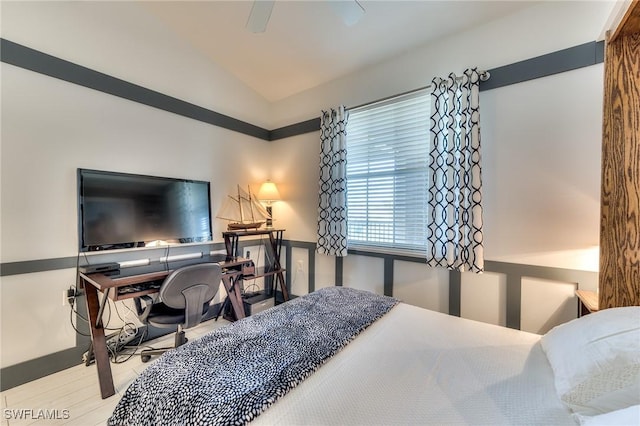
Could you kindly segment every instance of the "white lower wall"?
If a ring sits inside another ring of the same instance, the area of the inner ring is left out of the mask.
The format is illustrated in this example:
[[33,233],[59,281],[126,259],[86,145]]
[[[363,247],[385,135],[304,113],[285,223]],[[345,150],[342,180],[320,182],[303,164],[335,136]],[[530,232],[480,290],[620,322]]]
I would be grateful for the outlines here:
[[555,326],[569,321],[577,317],[577,299],[575,296],[575,291],[577,287],[575,283],[569,283],[538,279],[527,277],[523,277],[521,291],[522,308],[521,317],[521,329],[525,331],[541,334],[545,333]]
[[404,302],[409,304],[444,313],[449,313],[449,271],[442,268],[429,268],[425,264],[402,261],[394,261],[394,279],[393,296]]
[[460,313],[461,317],[498,325],[506,326],[506,275],[486,272],[481,274],[463,273],[461,276],[461,290]]
[[370,291],[379,294],[384,294],[384,263],[383,259],[373,257],[361,256],[346,256],[343,262],[343,286],[357,289]]
[[336,285],[335,284],[335,257],[329,256],[315,253],[315,271],[316,269],[315,278],[315,290],[319,289]]
[[295,295],[303,295],[308,293],[309,277],[309,260],[308,249],[292,248],[291,258],[292,257],[291,269],[289,272],[291,275],[291,293]]
[[0,317],[0,329],[1,337],[0,366],[4,367],[75,346],[76,335],[69,321],[76,316],[70,316],[70,306],[63,306],[63,291],[75,283],[76,268],[3,277],[0,282],[2,294]]

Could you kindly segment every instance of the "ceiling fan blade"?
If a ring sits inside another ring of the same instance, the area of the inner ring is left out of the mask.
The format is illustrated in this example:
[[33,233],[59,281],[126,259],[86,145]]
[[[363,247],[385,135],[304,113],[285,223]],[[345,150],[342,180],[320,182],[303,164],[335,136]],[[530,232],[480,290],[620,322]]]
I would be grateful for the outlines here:
[[365,15],[365,10],[360,4],[357,0],[350,0],[346,1],[328,1],[336,14],[341,17],[346,26],[350,26],[354,25]]
[[265,31],[275,2],[275,0],[254,0],[252,7],[246,26],[252,33],[261,33]]

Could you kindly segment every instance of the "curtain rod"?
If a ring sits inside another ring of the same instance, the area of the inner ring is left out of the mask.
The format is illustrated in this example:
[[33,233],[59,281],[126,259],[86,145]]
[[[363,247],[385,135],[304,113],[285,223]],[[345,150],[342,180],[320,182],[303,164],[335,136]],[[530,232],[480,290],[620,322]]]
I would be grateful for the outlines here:
[[[346,110],[350,110],[357,109],[373,104],[381,102],[398,97],[418,92],[422,90],[426,90],[432,86],[430,83],[429,85],[408,91],[402,93],[389,96],[376,100],[355,106],[351,107],[347,107]],[[487,69],[483,71],[478,71],[479,76],[481,81],[486,81],[490,79],[490,73]],[[464,77],[460,76],[456,77],[456,81],[460,81]]]

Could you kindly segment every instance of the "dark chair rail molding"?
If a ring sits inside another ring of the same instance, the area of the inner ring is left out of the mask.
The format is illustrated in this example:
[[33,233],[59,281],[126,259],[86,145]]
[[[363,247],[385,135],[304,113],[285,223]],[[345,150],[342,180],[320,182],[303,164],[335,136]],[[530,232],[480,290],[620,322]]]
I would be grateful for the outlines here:
[[269,140],[269,131],[265,129],[234,118],[155,91],[44,53],[2,38],[0,42],[0,57],[3,62],[92,89],[196,120],[265,140]]
[[[318,131],[320,130],[320,121],[319,117],[271,130],[266,129],[158,92],[44,53],[0,37],[0,60],[6,63],[126,99],[213,125],[268,141],[272,141]],[[600,63],[604,61],[604,42],[593,41],[537,57],[489,70],[492,78],[480,84],[480,91],[488,90]]]
[[[526,277],[579,284],[583,288],[597,288],[598,273],[577,270],[489,261],[485,261],[485,271],[506,275],[507,290],[506,313],[506,326],[520,330],[521,304],[521,286],[522,278]],[[88,348],[89,339],[77,334],[75,347],[0,369],[0,390],[5,390],[65,369],[80,364],[81,354]],[[6,276],[51,270],[75,268],[80,259],[80,264],[86,264],[86,259],[77,257],[58,258],[6,263],[0,265],[1,276]],[[286,275],[286,285],[291,295],[292,275],[292,249],[306,250],[308,258],[308,293],[315,290],[316,260],[316,242],[283,240]],[[383,281],[385,294],[393,296],[394,278],[394,270],[397,262],[412,262],[425,264],[425,260],[417,257],[403,256],[358,250],[349,250],[349,256],[366,256],[380,259],[384,266]],[[461,273],[449,271],[449,314],[460,316],[461,292]],[[343,286],[343,258],[335,258],[335,286]],[[264,243],[259,239],[241,241],[239,249],[244,252],[245,248]],[[224,243],[212,243],[197,247],[205,247],[212,251],[224,251]],[[82,302],[78,306],[81,314],[85,314]],[[149,338],[159,337],[162,333],[154,332]],[[95,263],[102,262],[101,258],[96,257]],[[113,256],[105,252],[104,256]],[[116,256],[123,256],[122,251]]]
[[[553,267],[519,264],[486,260],[485,265],[485,272],[501,274],[506,276],[506,327],[520,329],[521,325],[521,290],[523,278],[534,278],[565,283],[571,283],[584,288],[597,288],[598,280],[598,273],[594,272]],[[424,258],[348,249],[349,255],[374,257],[381,259],[384,263],[383,283],[385,295],[393,296],[395,263],[399,261],[427,264]],[[462,273],[449,270],[449,314],[459,316],[461,311],[461,285]],[[299,241],[285,241],[285,247],[290,248],[299,248],[308,250],[309,273],[308,292],[315,291],[315,243]],[[343,285],[343,258],[335,257],[335,280],[334,285],[339,286]],[[286,254],[287,285],[290,289],[292,258],[291,250],[287,249]]]

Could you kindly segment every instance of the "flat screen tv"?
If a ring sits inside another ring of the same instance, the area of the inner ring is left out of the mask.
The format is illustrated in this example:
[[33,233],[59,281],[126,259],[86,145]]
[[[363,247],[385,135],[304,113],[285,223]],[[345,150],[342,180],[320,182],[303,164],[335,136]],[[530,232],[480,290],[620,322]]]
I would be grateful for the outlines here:
[[210,182],[83,169],[78,169],[78,187],[79,251],[91,251],[151,246],[153,242],[178,243],[204,242],[212,240],[210,189]]

